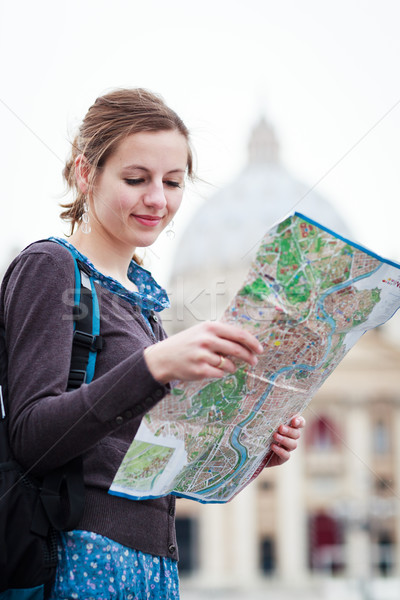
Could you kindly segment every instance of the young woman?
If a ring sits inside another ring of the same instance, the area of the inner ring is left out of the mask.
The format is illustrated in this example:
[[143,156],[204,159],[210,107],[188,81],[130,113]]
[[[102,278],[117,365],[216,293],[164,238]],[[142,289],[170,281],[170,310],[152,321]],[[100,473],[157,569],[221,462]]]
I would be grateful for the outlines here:
[[[72,223],[69,240],[37,242],[21,253],[13,263],[4,294],[4,316],[8,342],[11,437],[16,459],[40,476],[78,456],[84,456],[85,510],[77,529],[60,535],[58,568],[51,598],[178,598],[177,549],[174,527],[175,498],[171,496],[146,501],[133,501],[107,494],[117,469],[138,428],[142,416],[166,395],[171,381],[221,377],[235,369],[233,357],[254,365],[262,349],[256,338],[240,328],[222,323],[202,323],[167,339],[156,314],[169,304],[165,292],[140,265],[134,255],[136,248],[150,246],[170,222],[181,204],[186,178],[193,178],[193,163],[188,130],[178,116],[158,96],[141,89],[118,90],[97,99],[87,113],[72,147],[72,155],[63,172],[75,199],[63,209],[62,218]],[[73,332],[70,296],[75,284],[72,253],[81,260],[95,277],[101,317],[101,333],[105,346],[98,354],[93,381],[66,392]],[[304,420],[299,417],[277,431],[270,466],[285,462],[296,446]]]

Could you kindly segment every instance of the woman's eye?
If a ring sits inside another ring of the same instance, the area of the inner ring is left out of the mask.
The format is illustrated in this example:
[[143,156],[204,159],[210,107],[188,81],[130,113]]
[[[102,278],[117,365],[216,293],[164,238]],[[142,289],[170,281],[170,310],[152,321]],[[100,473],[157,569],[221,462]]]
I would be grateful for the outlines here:
[[128,178],[124,181],[129,185],[133,185],[131,186],[138,185],[144,182],[144,180],[143,178],[131,179]]
[[177,188],[181,188],[181,184],[179,182],[175,181],[171,181],[167,180],[169,181],[165,181],[165,184],[169,186],[170,187]]

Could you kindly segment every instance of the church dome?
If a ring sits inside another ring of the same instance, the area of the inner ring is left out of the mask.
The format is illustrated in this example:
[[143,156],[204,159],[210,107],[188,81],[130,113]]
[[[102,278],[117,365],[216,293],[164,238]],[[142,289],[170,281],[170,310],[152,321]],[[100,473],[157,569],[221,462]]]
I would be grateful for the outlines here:
[[172,278],[198,269],[203,270],[212,265],[222,268],[233,268],[239,262],[249,264],[262,237],[273,224],[295,210],[304,214],[345,236],[349,236],[349,232],[342,218],[330,204],[309,186],[297,180],[284,168],[279,159],[279,144],[273,128],[263,117],[254,128],[251,134],[248,147],[248,164],[234,181],[219,191],[202,205],[189,224],[180,241],[174,262]]

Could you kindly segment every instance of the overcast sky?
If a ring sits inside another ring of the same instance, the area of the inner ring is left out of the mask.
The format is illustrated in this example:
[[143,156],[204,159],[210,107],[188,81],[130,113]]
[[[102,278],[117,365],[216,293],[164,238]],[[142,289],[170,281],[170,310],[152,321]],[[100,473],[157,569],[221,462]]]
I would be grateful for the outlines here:
[[246,163],[246,145],[250,130],[262,113],[273,123],[281,143],[283,164],[298,178],[320,191],[348,221],[358,241],[387,257],[400,261],[400,173],[399,169],[400,95],[400,3],[395,0],[204,0],[195,3],[188,0],[67,1],[27,0],[13,3],[0,0],[0,121],[3,143],[1,149],[1,258],[4,263],[9,252],[41,237],[67,231],[58,221],[58,206],[63,190],[61,171],[75,127],[98,95],[117,86],[142,86],[161,93],[190,127],[198,159],[198,175],[212,184],[187,193],[175,240],[162,243],[150,257],[151,267],[158,273],[167,268],[181,231],[194,209],[217,189],[232,180]]

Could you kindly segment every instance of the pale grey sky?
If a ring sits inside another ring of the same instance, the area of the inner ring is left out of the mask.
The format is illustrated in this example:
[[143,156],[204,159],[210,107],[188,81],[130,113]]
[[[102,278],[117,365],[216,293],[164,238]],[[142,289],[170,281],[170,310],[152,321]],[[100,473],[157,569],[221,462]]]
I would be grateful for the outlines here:
[[198,156],[198,174],[212,184],[187,193],[175,241],[161,244],[150,259],[155,271],[170,259],[187,218],[203,199],[232,179],[245,164],[248,133],[262,112],[274,124],[282,146],[282,161],[292,173],[325,196],[347,218],[358,241],[385,256],[400,261],[399,142],[400,121],[399,34],[400,4],[395,0],[204,0],[200,3],[177,0],[78,1],[60,2],[41,0],[12,3],[0,0],[0,120],[3,143],[1,149],[1,258],[4,262],[11,246],[18,248],[40,237],[62,233],[57,204],[63,191],[61,169],[75,126],[98,95],[117,86],[143,86],[160,93],[188,124]]

